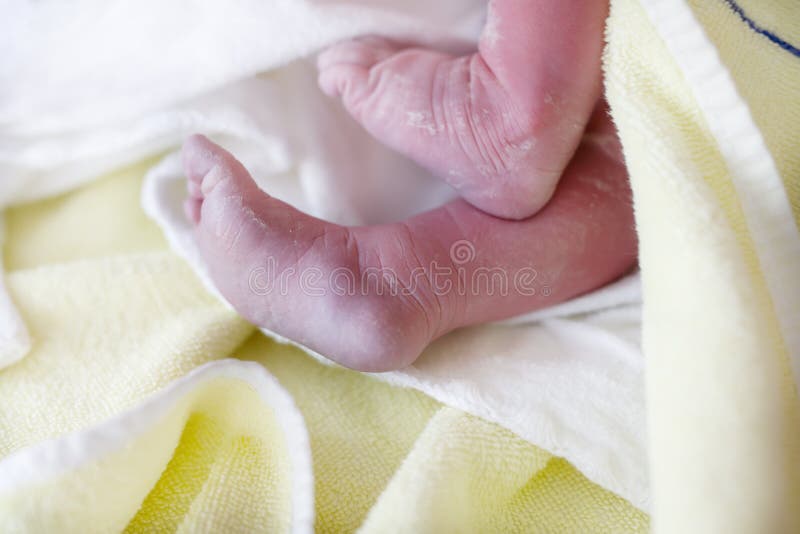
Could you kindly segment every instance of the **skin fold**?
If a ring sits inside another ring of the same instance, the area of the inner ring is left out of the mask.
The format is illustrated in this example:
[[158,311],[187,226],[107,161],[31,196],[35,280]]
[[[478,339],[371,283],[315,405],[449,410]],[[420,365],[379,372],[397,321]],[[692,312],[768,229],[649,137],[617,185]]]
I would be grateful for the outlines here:
[[183,157],[190,190],[185,209],[215,284],[236,309],[252,322],[298,342],[346,366],[365,371],[386,371],[410,365],[431,341],[457,328],[502,319],[555,304],[604,285],[629,270],[636,261],[637,247],[627,176],[615,132],[602,101],[598,104],[603,25],[607,7],[603,2],[499,0],[490,2],[487,25],[476,53],[462,58],[399,45],[374,36],[337,44],[319,56],[320,86],[327,94],[338,95],[355,119],[380,140],[429,168],[461,193],[462,198],[404,221],[367,227],[345,227],[311,217],[261,191],[236,158],[202,136],[193,136],[184,144]]

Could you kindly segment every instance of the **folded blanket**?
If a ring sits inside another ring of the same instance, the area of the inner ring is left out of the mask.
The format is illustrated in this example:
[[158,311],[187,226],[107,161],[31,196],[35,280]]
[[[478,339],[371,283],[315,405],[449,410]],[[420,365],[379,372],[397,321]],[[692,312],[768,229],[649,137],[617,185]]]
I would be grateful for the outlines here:
[[613,3],[606,63],[608,96],[624,147],[635,197],[644,293],[643,343],[647,359],[648,419],[655,530],[661,532],[800,532],[800,425],[796,382],[800,373],[800,151],[800,11],[794,1],[701,1],[693,2],[621,0]]
[[[477,37],[486,4],[481,1],[408,2],[404,0],[334,1],[293,0],[263,4],[198,2],[193,10],[160,5],[154,18],[145,3],[87,3],[87,12],[100,12],[100,18],[77,18],[54,29],[61,11],[31,4],[19,15],[35,29],[48,30],[47,37],[25,38],[8,64],[40,64],[49,82],[36,82],[36,71],[4,88],[9,98],[0,101],[0,119],[5,118],[7,140],[0,154],[12,179],[0,191],[0,203],[16,202],[47,195],[96,176],[97,171],[164,150],[172,152],[149,171],[142,197],[144,208],[160,224],[171,246],[205,276],[182,210],[186,184],[175,151],[183,137],[196,131],[210,135],[242,159],[265,190],[317,216],[347,224],[380,222],[429,208],[451,197],[450,189],[414,164],[380,145],[317,87],[315,66],[305,56],[334,41],[361,33],[377,32],[457,49]],[[646,509],[648,498],[646,466],[638,278],[634,277],[589,296],[531,316],[517,318],[513,325],[487,326],[466,330],[436,342],[411,369],[378,377],[396,385],[416,388],[444,403],[497,423],[527,440],[568,459],[590,479]],[[74,60],[53,65],[44,45],[55,47]],[[106,70],[96,66],[105,56],[117,58]],[[98,59],[97,40],[102,39],[104,54]],[[127,63],[148,68],[122,68]],[[104,98],[95,98],[101,85]]]
[[296,349],[269,341],[206,292],[183,261],[168,250],[157,227],[131,201],[149,162],[63,196],[8,211],[8,286],[36,343],[24,359],[0,373],[0,532],[313,532],[436,532],[441,531],[646,532],[647,517],[623,500],[593,484],[568,463],[495,425],[443,405],[413,390],[392,387],[355,372],[325,366]]
[[[648,419],[655,527],[662,532],[723,532],[790,531],[798,529],[800,443],[797,395],[800,240],[798,236],[798,99],[797,13],[789,0],[751,1],[614,0],[606,59],[608,94],[632,176],[642,252],[645,311],[642,335],[648,360]],[[162,8],[163,19],[112,2],[95,19],[60,25],[61,10],[45,5],[20,7],[22,20],[37,16],[49,39],[30,38],[3,66],[0,81],[29,80],[18,84],[2,83],[0,163],[8,179],[0,184],[4,204],[66,190],[106,169],[173,147],[185,132],[206,130],[239,154],[270,191],[316,214],[344,222],[369,222],[378,216],[371,206],[384,184],[369,181],[368,196],[337,195],[331,184],[361,175],[324,148],[324,125],[339,120],[330,105],[285,109],[286,115],[253,115],[255,93],[274,103],[308,84],[308,67],[299,62],[266,76],[250,77],[349,34],[374,31],[413,38],[439,37],[440,44],[455,48],[479,27],[479,10],[461,3],[440,2],[428,20],[425,3],[319,1],[276,2],[271,13],[237,4],[224,8],[238,38],[229,40],[209,29],[220,16],[209,4],[187,19],[185,5]],[[637,296],[625,282],[609,298],[571,303],[532,324],[481,327],[443,340],[412,369],[391,378],[493,421],[571,460],[586,476],[643,507],[647,502]],[[384,495],[401,497],[416,487],[424,497],[374,507],[365,525],[432,528],[454,514],[444,501],[436,510],[424,507],[441,488],[481,501],[485,470],[465,470],[475,476],[443,487],[416,472],[398,472]],[[9,422],[31,433],[10,434],[8,452],[92,424],[142,402],[142,391],[155,392],[167,384],[150,368],[151,387],[120,391],[118,401],[81,412],[81,386],[67,387],[58,410],[96,415],[48,424],[46,415],[10,417]],[[191,260],[192,253],[173,206],[182,186],[169,157],[151,171],[145,196],[148,209],[164,227],[171,245]],[[407,191],[392,192],[406,205],[384,205],[393,218],[445,197],[424,174],[362,138],[379,169],[387,162],[402,176],[418,176]],[[180,471],[151,502],[198,502],[195,513],[179,506],[175,515],[212,522],[223,515]],[[58,287],[11,289],[33,334],[35,355],[48,329],[30,326],[40,313],[44,324],[59,323],[47,299]],[[77,69],[45,45],[68,55],[96,47],[98,35],[104,39],[115,87],[97,83],[101,68]],[[641,515],[627,513],[615,500],[610,517],[585,516],[598,525],[576,522],[568,502],[562,503],[568,522],[557,529],[641,528]],[[59,458],[81,441],[65,438],[6,459],[0,467],[16,474],[51,454]],[[180,383],[164,393],[170,400],[151,404],[171,413],[177,428],[188,429],[195,398]],[[323,11],[332,24],[309,24],[315,39],[259,48],[267,18],[275,36],[293,36],[291,21],[314,21]],[[145,53],[161,59],[152,69],[121,68],[121,57],[139,65],[130,35],[118,30],[133,19],[150,37]],[[117,326],[111,333],[136,339],[129,347],[171,356],[170,378],[179,378],[203,359],[182,367],[173,341],[136,345],[141,336]],[[55,371],[52,357],[40,368],[24,359],[0,375],[28,388],[45,373]],[[181,327],[167,334],[201,339],[222,331],[222,355],[238,337],[212,320],[203,331]],[[60,478],[45,469],[41,484],[62,480],[76,488],[94,487],[96,480],[80,477],[80,465],[68,462]],[[525,456],[525,468],[502,446],[497,473],[539,473],[535,457]],[[52,500],[9,500],[10,520],[24,525],[47,513],[18,504]],[[250,383],[261,398],[286,398],[267,376]],[[41,65],[66,91],[43,90],[31,65]],[[6,361],[21,357],[24,343],[18,321],[9,321],[9,338],[19,342]],[[129,496],[116,517],[114,525],[129,524],[136,500]],[[442,465],[448,474],[456,473],[442,455],[424,453],[422,465]],[[102,455],[83,454],[89,474],[102,471]],[[280,525],[308,526],[306,513],[293,511]],[[18,475],[6,495],[31,495]],[[285,434],[293,415],[283,419],[263,418]],[[285,488],[275,502],[306,503]],[[144,517],[168,517],[171,507],[156,505]],[[41,295],[33,313],[25,311],[25,295]],[[168,39],[176,55],[152,55]],[[116,265],[94,280],[109,280],[124,269]],[[406,514],[407,524],[392,519],[392,511],[425,511]],[[133,315],[122,314],[120,325],[141,325]],[[474,442],[458,440],[455,450],[475,450]],[[372,443],[384,444],[388,430],[371,435]],[[114,365],[131,360],[109,349]],[[33,388],[26,398],[41,399],[47,390]],[[315,132],[316,138],[286,136],[286,132]],[[193,437],[186,452],[206,450]],[[303,466],[302,453],[281,464]],[[235,375],[203,370],[224,382]],[[133,418],[109,425],[114,435]],[[84,294],[66,292],[72,307]],[[47,276],[50,281],[79,279],[72,271],[63,278]],[[189,354],[207,354],[201,340]],[[71,513],[50,507],[56,520]],[[283,443],[301,444],[301,431]],[[492,527],[505,524],[486,511]],[[157,462],[149,459],[150,487]],[[133,267],[148,280],[155,274]],[[114,443],[134,443],[130,434]],[[151,289],[138,297],[163,295]],[[10,40],[22,30],[9,27]],[[475,504],[482,510],[508,509]]]

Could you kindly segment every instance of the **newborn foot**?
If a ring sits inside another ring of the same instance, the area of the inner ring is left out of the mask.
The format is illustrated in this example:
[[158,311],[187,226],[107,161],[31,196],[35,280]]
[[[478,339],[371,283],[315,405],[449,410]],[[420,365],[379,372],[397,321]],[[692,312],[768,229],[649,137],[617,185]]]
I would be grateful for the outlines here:
[[412,295],[392,296],[383,279],[374,276],[368,281],[377,285],[370,290],[361,286],[362,273],[387,261],[388,254],[400,254],[405,244],[398,242],[398,250],[379,246],[350,229],[313,218],[268,195],[257,186],[245,168],[231,155],[202,136],[193,136],[184,144],[183,155],[190,196],[185,205],[186,216],[195,224],[196,239],[216,286],[231,304],[248,320],[301,344],[346,366],[366,371],[381,371],[409,365],[430,341],[441,334],[433,313],[438,303],[424,300],[422,288]]
[[408,48],[378,37],[361,38],[335,45],[319,56],[320,86],[330,96],[340,95],[346,108],[373,136],[425,166],[452,185],[467,201],[488,213],[504,218],[523,219],[540,210],[549,200],[578,143],[600,92],[600,61],[607,3],[572,0],[492,0],[478,52],[463,58],[417,48]]
[[215,284],[228,301],[248,320],[299,343],[343,365],[365,371],[383,371],[401,368],[413,362],[430,342],[455,328],[502,319],[554,304],[600,286],[623,274],[636,260],[636,242],[625,167],[609,153],[608,128],[599,127],[591,142],[584,143],[567,169],[556,196],[540,214],[523,221],[510,221],[491,216],[460,200],[400,223],[354,228],[343,227],[308,216],[261,191],[236,158],[201,136],[194,136],[185,143],[183,153],[190,194],[185,206],[187,215],[194,225],[197,242]]

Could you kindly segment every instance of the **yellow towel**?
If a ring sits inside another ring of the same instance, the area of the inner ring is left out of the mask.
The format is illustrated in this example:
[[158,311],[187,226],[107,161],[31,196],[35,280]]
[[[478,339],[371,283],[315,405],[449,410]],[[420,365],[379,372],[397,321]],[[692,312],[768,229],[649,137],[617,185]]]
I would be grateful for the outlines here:
[[[800,469],[798,402],[792,375],[792,357],[797,373],[800,295],[800,264],[797,222],[800,209],[800,96],[800,11],[795,0],[697,0],[687,3],[670,0],[617,0],[612,3],[606,62],[608,96],[625,151],[634,190],[644,292],[644,348],[647,359],[647,385],[654,530],[658,532],[800,532]],[[707,36],[717,49],[703,44]]]
[[271,342],[206,293],[184,262],[168,251],[160,235],[134,202],[147,162],[61,197],[11,210],[6,216],[9,234],[5,254],[11,292],[35,340],[32,352],[0,375],[0,532],[282,532],[354,532],[645,532],[648,516],[591,483],[570,465],[492,424],[446,407],[415,391],[396,388],[357,373],[322,365],[296,349]]
[[[646,515],[587,481],[567,463],[491,424],[440,405],[419,393],[393,388],[352,372],[322,366],[294,349],[269,342],[207,294],[134,205],[144,165],[65,196],[10,211],[4,261],[11,272],[7,283],[34,337],[34,348],[26,358],[0,373],[0,530],[14,532],[217,531],[403,531],[636,532],[649,528]],[[655,531],[662,532],[800,532],[800,418],[792,364],[798,338],[790,322],[797,305],[795,225],[800,209],[800,63],[790,47],[800,39],[800,16],[792,0],[613,0],[606,63],[608,94],[632,177],[641,243],[645,306],[644,324]]]

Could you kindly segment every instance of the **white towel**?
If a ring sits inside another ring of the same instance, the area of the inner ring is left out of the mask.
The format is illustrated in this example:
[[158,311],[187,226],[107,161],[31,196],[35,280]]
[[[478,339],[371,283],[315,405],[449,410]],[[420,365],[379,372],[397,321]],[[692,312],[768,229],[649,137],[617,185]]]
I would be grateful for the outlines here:
[[[303,59],[332,42],[358,34],[373,33],[420,41],[457,50],[476,39],[484,17],[485,3],[479,0],[320,0],[135,2],[84,0],[69,4],[12,2],[0,29],[0,174],[0,207],[69,190],[103,172],[154,154],[169,153],[147,176],[143,198],[144,209],[161,225],[173,248],[206,277],[181,209],[186,187],[175,151],[184,137],[193,132],[206,133],[238,156],[267,191],[314,215],[341,223],[360,224],[396,219],[434,206],[453,196],[451,191],[424,171],[372,140],[338,105],[319,92],[312,60]],[[448,404],[499,423],[528,440],[568,459],[592,480],[645,508],[647,499],[638,277],[633,276],[588,296],[500,325],[486,325],[457,332],[436,342],[412,368],[378,378],[420,390]],[[0,286],[0,316],[13,318],[0,322],[0,366],[22,356],[27,341]]]

